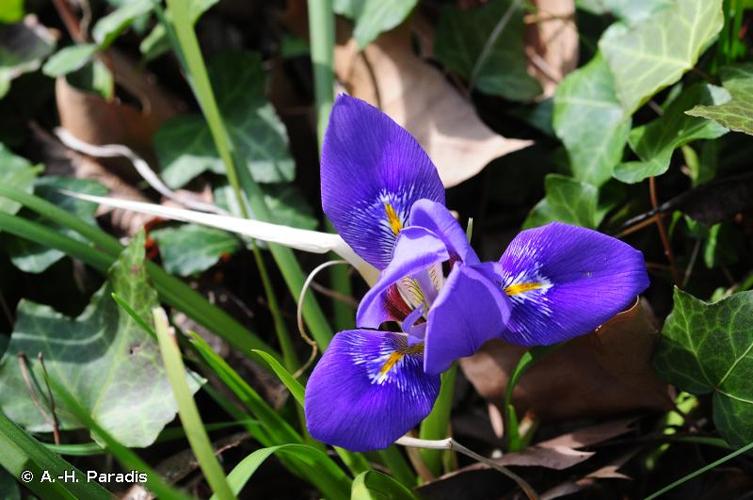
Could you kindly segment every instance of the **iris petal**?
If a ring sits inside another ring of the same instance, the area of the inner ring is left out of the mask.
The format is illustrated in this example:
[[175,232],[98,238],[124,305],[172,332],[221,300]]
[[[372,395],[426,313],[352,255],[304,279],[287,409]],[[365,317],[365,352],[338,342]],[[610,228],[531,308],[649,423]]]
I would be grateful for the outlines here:
[[435,166],[415,139],[384,113],[363,101],[344,95],[339,95],[333,107],[322,150],[321,171],[322,208],[339,233],[358,255],[379,269],[385,268],[391,259],[396,238],[407,221],[412,204],[423,197],[444,204],[444,189]]
[[356,451],[366,451],[385,448],[414,427],[429,414],[439,391],[440,378],[423,373],[422,345],[408,346],[406,336],[388,332],[361,330],[350,330],[337,334],[313,372],[306,387],[305,410],[308,429],[313,437],[323,442]]
[[479,263],[479,259],[469,243],[465,232],[447,208],[442,204],[426,199],[414,202],[409,219],[409,225],[422,227],[430,230],[442,239],[452,257],[468,264],[474,264]]
[[[357,326],[363,328],[376,328],[385,321],[394,320],[401,321],[405,318],[396,318],[391,314],[388,301],[391,292],[394,292],[396,286],[401,289],[405,302],[415,308],[417,302],[423,302],[420,294],[433,292],[433,290],[424,290],[412,276],[427,272],[434,266],[449,259],[449,255],[443,242],[433,233],[426,229],[418,227],[407,227],[401,233],[396,245],[393,260],[382,273],[379,280],[367,293],[363,298],[358,308],[356,322]],[[432,281],[423,279],[419,281]]]
[[521,232],[510,244],[495,267],[498,283],[511,300],[512,311],[504,337],[510,343],[528,346],[554,344],[589,332],[632,304],[638,294],[648,287],[649,282],[642,253],[622,241],[592,230],[559,223],[552,223],[542,227]]
[[472,355],[487,341],[500,336],[510,315],[510,301],[498,287],[493,279],[492,264],[482,264],[475,266],[461,264],[454,267],[427,318],[427,331],[425,336],[424,371],[431,374],[438,374],[446,370],[458,358]]

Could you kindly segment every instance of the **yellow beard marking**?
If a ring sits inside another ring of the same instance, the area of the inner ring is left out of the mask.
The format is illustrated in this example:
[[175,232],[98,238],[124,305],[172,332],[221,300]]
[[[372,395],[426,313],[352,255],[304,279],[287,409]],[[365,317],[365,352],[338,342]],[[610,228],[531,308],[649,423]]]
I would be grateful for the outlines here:
[[392,205],[388,203],[384,203],[385,210],[390,227],[394,235],[397,235],[403,227],[402,223]]
[[406,355],[414,355],[423,352],[424,343],[417,343],[400,351],[396,351],[390,354],[388,358],[379,370],[379,380],[383,381],[391,369]]
[[505,293],[509,296],[512,296],[524,293],[530,291],[540,289],[544,287],[544,283],[534,282],[529,282],[525,283],[521,283],[515,284],[509,286],[504,289]]

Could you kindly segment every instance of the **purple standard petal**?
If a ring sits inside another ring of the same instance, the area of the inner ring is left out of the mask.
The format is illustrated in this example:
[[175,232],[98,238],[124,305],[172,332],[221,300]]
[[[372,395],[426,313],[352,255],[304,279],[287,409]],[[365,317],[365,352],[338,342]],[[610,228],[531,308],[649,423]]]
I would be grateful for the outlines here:
[[475,266],[461,264],[454,267],[428,315],[425,339],[424,366],[425,373],[438,374],[446,370],[458,358],[473,355],[487,340],[500,337],[510,316],[510,307],[509,300],[499,288],[493,279],[492,263]]
[[381,274],[380,278],[362,299],[357,312],[356,325],[362,328],[378,328],[383,322],[392,320],[401,321],[406,317],[398,317],[395,312],[394,302],[402,301],[400,309],[408,313],[423,303],[427,311],[442,283],[435,282],[443,280],[440,264],[450,258],[445,245],[432,231],[419,227],[407,227],[401,233],[396,244],[393,259]]
[[479,263],[479,259],[469,243],[465,232],[447,208],[442,204],[427,199],[423,199],[414,203],[410,213],[409,226],[418,226],[428,229],[437,235],[446,245],[452,259],[459,260],[468,264],[474,264]]
[[359,256],[381,270],[391,261],[396,236],[406,224],[411,207],[415,201],[424,198],[444,203],[444,189],[435,166],[415,139],[389,117],[364,101],[344,95],[339,95],[332,110],[322,149],[321,176],[322,207],[338,232]]
[[423,373],[422,345],[408,346],[406,336],[389,332],[361,330],[350,330],[337,334],[313,371],[306,388],[305,411],[308,429],[313,437],[323,442],[355,451],[366,451],[385,448],[410,430],[429,414],[439,391],[440,378]]
[[528,346],[554,344],[589,332],[632,304],[637,295],[647,288],[649,282],[642,253],[622,241],[592,230],[559,223],[551,223],[545,226],[520,233],[510,244],[495,267],[501,287],[512,301],[512,311],[504,337],[510,343]]

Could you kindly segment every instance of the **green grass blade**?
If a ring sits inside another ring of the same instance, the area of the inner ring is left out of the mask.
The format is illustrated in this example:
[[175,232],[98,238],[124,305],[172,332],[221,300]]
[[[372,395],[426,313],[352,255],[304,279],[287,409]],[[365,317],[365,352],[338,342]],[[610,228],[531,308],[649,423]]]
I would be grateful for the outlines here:
[[[30,472],[34,477],[28,482],[21,482],[40,498],[51,499],[77,499],[81,498],[106,500],[112,498],[112,494],[95,482],[87,482],[84,474],[72,465],[57,455],[13,423],[0,411],[0,464],[10,475],[19,479],[24,471]],[[79,480],[78,482],[40,482],[43,471],[47,471],[53,479],[73,471]]]
[[[431,413],[427,417],[421,424],[419,434],[421,439],[432,440],[439,440],[449,437],[449,427],[455,383],[458,365],[455,364],[446,372],[442,374],[440,391]],[[442,459],[443,455],[452,452],[448,450],[436,450],[420,449],[419,452],[422,459],[429,470],[437,477],[442,474]]]
[[153,310],[155,328],[160,347],[160,351],[167,374],[178,408],[178,413],[189,443],[209,485],[220,500],[230,500],[236,498],[227,481],[223,470],[215,455],[214,449],[204,427],[190,389],[186,381],[186,372],[181,353],[176,340],[174,331],[170,328],[166,313],[160,307]]
[[740,455],[753,450],[753,441],[743,447],[707,465],[673,482],[665,487],[646,497],[645,500],[652,500],[661,496],[673,489],[685,483],[690,480],[703,474],[735,458]]
[[306,466],[307,475],[327,499],[347,499],[350,486],[350,481],[344,473],[328,459],[325,453],[313,447],[302,444],[285,444],[257,450],[239,463],[228,476],[228,481],[236,494],[240,492],[258,468],[269,457],[273,454],[279,454],[289,458],[294,457]]
[[397,446],[393,445],[388,448],[378,452],[379,457],[384,465],[388,468],[394,478],[405,486],[410,488],[417,483],[417,478],[415,473]]
[[[303,385],[299,382],[275,359],[268,354],[262,351],[255,350],[253,352],[264,360],[290,392],[300,407],[304,407],[305,403],[304,398],[305,391]],[[334,447],[335,450],[346,465],[355,475],[371,468],[367,460],[360,453],[353,453],[338,447]]]
[[416,497],[409,489],[391,477],[382,473],[375,471],[365,471],[357,476],[352,484],[351,493],[351,500],[414,500]]
[[[145,487],[156,495],[162,500],[186,500],[190,498],[184,493],[172,487],[155,471],[135,453],[120,443],[99,425],[75,399],[62,384],[58,383],[55,379],[50,379],[49,382],[63,407],[75,417],[85,427],[95,434],[105,444],[107,448],[118,461],[125,470],[134,470],[145,473],[147,477]],[[84,496],[78,498],[88,498]]]

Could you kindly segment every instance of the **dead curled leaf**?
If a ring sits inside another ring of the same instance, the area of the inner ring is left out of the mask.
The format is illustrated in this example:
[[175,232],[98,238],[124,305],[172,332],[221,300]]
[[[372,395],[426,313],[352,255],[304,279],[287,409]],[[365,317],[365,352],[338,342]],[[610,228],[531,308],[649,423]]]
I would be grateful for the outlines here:
[[[533,366],[524,374],[514,392],[514,403],[519,412],[530,411],[540,418],[550,420],[616,414],[639,410],[667,410],[671,408],[668,386],[658,379],[650,363],[658,330],[656,319],[647,302],[643,299],[632,308],[619,314],[592,333],[574,339]],[[510,345],[500,341],[490,341],[474,356],[462,359],[460,364],[466,376],[480,394],[494,404],[501,405],[508,377],[524,350],[522,347]]]
[[454,186],[478,174],[491,160],[531,145],[530,141],[506,138],[495,133],[479,119],[471,102],[460,95],[437,69],[428,64],[412,51],[410,27],[407,23],[383,35],[359,53],[355,40],[349,38],[344,23],[338,35],[338,43],[335,50],[335,74],[349,94],[374,104],[414,135],[437,166],[441,179],[446,187]]

